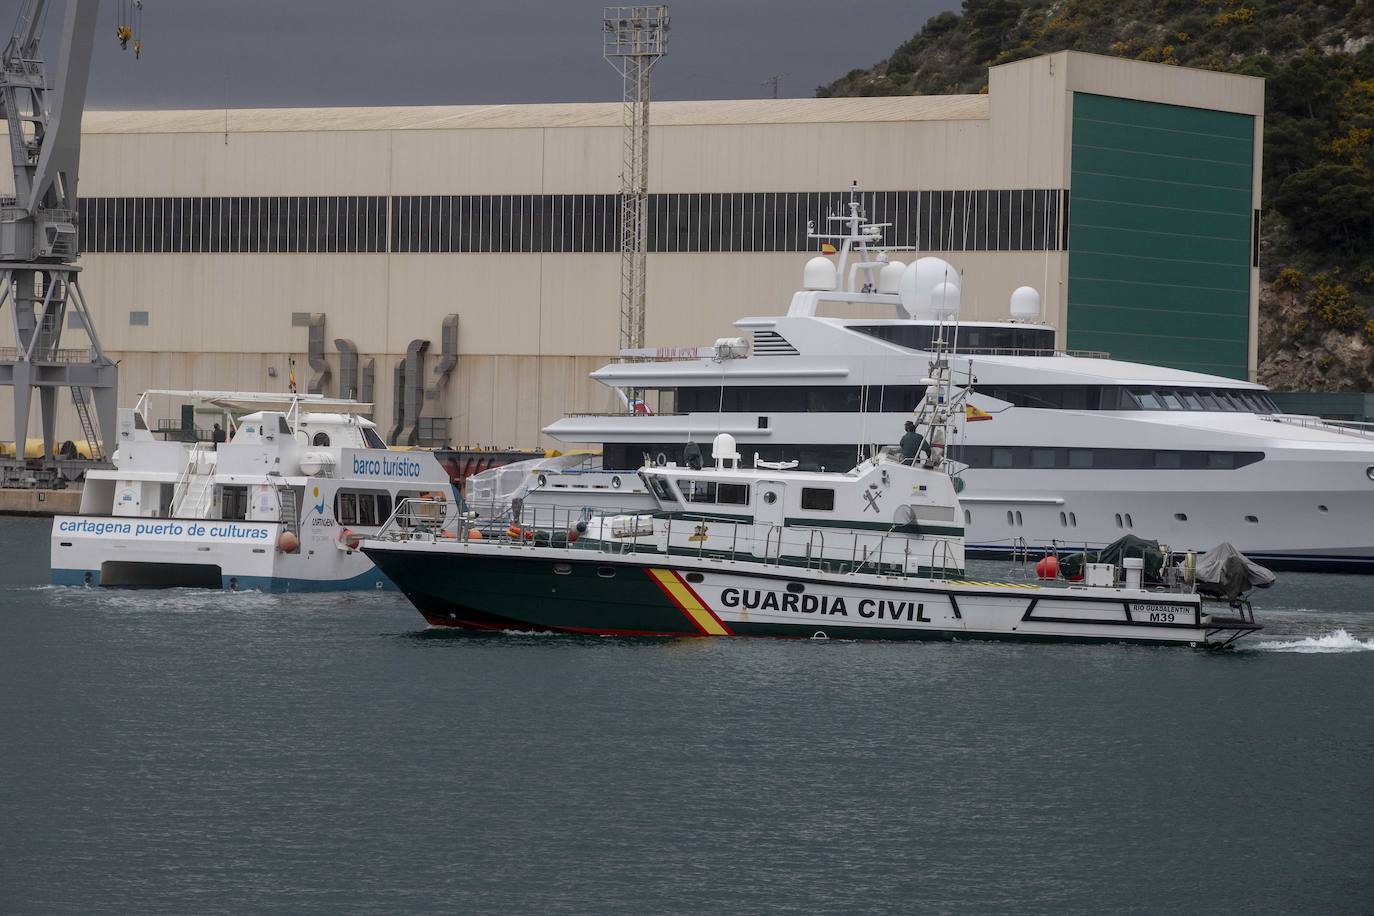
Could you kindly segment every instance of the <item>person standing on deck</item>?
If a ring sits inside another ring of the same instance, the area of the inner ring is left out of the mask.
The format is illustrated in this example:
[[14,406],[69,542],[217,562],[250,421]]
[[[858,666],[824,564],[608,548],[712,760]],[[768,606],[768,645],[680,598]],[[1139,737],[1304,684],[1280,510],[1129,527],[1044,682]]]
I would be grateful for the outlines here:
[[909,420],[905,424],[905,432],[900,441],[900,447],[903,461],[907,463],[914,463],[917,458],[926,447],[924,438],[917,430],[914,422]]

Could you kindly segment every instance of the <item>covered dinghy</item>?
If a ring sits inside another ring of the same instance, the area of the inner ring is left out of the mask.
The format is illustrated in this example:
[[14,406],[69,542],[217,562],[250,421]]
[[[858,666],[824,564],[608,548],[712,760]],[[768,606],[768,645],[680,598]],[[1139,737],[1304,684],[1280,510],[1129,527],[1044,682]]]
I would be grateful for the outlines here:
[[1082,578],[1085,563],[1109,564],[1120,567],[1125,558],[1143,558],[1143,579],[1146,584],[1158,584],[1162,581],[1163,553],[1157,541],[1144,539],[1133,535],[1126,535],[1095,552],[1072,554],[1061,559],[1059,566],[1060,574],[1071,581]]
[[1254,588],[1267,588],[1276,581],[1276,576],[1269,570],[1251,561],[1230,543],[1223,543],[1197,558],[1194,569],[1194,581],[1199,593],[1213,597],[1234,600]]

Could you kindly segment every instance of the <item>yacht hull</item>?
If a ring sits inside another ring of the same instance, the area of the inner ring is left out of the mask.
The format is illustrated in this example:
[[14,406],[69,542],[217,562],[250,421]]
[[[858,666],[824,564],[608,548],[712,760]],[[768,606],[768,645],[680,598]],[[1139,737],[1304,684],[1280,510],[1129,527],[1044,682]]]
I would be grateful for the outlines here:
[[433,625],[477,630],[548,631],[577,634],[678,637],[745,636],[895,640],[989,639],[1045,642],[1133,643],[1201,648],[1218,647],[1259,628],[1254,623],[1208,616],[1197,595],[1112,589],[1046,588],[1031,585],[903,579],[876,575],[835,575],[809,570],[677,557],[591,553],[585,550],[527,547],[472,542],[412,543],[366,541],[362,549]]

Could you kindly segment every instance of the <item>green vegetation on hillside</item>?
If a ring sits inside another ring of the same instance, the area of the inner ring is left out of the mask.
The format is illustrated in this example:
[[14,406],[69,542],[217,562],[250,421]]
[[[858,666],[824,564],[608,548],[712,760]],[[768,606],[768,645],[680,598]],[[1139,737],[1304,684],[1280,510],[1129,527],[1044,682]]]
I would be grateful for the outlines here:
[[964,0],[962,14],[947,12],[931,18],[920,32],[871,69],[855,70],[817,91],[818,96],[973,93],[986,91],[987,67],[1066,49],[1259,76],[1267,79],[1263,188],[1260,380],[1282,387],[1342,388],[1374,386],[1374,0]]

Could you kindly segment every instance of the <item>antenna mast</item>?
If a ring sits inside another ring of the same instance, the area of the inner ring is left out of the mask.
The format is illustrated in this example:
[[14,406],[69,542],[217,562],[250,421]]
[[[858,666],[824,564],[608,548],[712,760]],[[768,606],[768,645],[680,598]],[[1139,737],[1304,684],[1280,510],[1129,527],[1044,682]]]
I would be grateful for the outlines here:
[[650,77],[652,68],[665,53],[669,23],[666,5],[606,6],[603,17],[603,56],[623,77],[623,156],[620,197],[621,299],[620,346],[622,350],[643,348],[645,339]]

